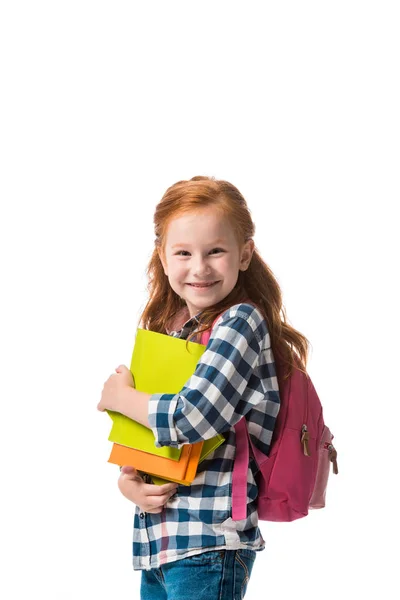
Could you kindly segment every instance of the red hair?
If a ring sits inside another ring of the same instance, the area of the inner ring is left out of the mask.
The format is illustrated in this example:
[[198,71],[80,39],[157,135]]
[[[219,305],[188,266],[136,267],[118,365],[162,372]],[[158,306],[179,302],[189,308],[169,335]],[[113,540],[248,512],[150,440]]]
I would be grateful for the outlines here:
[[[155,247],[147,268],[149,299],[140,318],[140,327],[161,333],[167,333],[169,324],[179,310],[186,306],[185,301],[178,296],[171,287],[160,260],[159,252],[164,256],[167,229],[171,220],[193,211],[210,206],[220,211],[232,227],[240,248],[255,235],[255,227],[245,199],[236,187],[229,182],[212,177],[196,176],[189,180],[180,181],[168,188],[158,204],[154,215],[155,235]],[[280,287],[271,270],[255,248],[249,265],[246,271],[239,271],[238,280],[231,293],[218,303],[202,311],[201,322],[204,327],[201,332],[210,328],[217,316],[234,305],[249,299],[257,305],[266,320],[270,337],[272,350],[279,374],[285,378],[290,375],[294,366],[306,371],[309,343],[306,337],[288,324]],[[198,333],[192,333],[187,340],[191,340]]]

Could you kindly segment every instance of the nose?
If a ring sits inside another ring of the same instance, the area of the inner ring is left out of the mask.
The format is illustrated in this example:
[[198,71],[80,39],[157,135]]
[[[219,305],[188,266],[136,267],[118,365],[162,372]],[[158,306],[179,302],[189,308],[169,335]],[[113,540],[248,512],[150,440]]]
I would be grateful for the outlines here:
[[209,274],[211,271],[210,267],[207,261],[207,258],[205,259],[201,256],[194,260],[193,269],[193,274],[200,278]]

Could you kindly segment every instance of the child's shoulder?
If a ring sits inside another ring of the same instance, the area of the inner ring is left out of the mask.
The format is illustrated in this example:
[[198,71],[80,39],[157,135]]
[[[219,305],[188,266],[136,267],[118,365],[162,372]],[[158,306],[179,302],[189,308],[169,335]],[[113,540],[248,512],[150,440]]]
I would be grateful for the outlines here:
[[240,330],[243,325],[243,321],[246,321],[260,342],[263,337],[269,336],[267,323],[263,314],[260,308],[248,302],[243,301],[232,306],[224,311],[219,317],[214,326],[215,328],[221,325],[229,325],[233,328]]

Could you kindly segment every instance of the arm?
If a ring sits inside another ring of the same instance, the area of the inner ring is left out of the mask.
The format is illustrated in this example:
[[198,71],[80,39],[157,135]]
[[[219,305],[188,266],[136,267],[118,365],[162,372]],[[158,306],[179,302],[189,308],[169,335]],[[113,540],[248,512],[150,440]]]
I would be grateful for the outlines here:
[[[236,420],[232,413],[246,387],[260,354],[260,344],[262,337],[258,330],[264,322],[259,312],[250,319],[248,313],[228,310],[224,314],[223,319],[211,334],[206,350],[198,362],[194,373],[186,384],[178,394],[149,394],[135,389],[132,373],[125,365],[120,365],[104,384],[101,399],[97,407],[99,411],[110,410],[122,414],[153,430],[156,438],[156,446],[170,445],[179,446],[185,443],[193,443],[210,438],[225,431],[246,413],[239,411]],[[168,431],[180,427],[180,439],[175,431]]]
[[[158,447],[166,445],[180,447],[186,443],[194,443],[211,438],[230,429],[234,425],[265,396],[265,391],[261,390],[259,395],[252,393],[250,382],[261,353],[270,350],[270,340],[266,322],[258,309],[242,304],[225,312],[221,322],[213,330],[205,352],[201,357],[191,378],[178,394],[147,394],[134,389],[132,375],[126,366],[120,366],[105,384],[98,410],[113,410],[129,417],[152,429]],[[268,396],[272,404],[279,401],[279,391],[273,359],[262,368],[268,372],[263,381],[268,380]],[[257,384],[259,380],[255,378],[252,383]]]
[[156,446],[172,446],[179,447],[183,444],[209,439],[220,433],[227,431],[260,402],[265,401],[266,393],[271,403],[280,400],[273,359],[267,368],[263,367],[263,381],[269,379],[268,390],[260,388],[260,379],[255,375],[255,370],[259,363],[261,354],[270,349],[270,340],[266,322],[259,310],[244,304],[226,310],[222,319],[212,332],[206,349],[197,364],[195,372],[178,394],[153,394],[149,400],[149,421],[156,440]]

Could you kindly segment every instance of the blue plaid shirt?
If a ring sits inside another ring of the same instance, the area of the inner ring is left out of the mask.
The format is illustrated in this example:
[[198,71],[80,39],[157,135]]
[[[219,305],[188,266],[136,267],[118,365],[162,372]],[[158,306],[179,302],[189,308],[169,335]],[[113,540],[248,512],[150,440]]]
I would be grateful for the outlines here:
[[[199,464],[195,479],[190,486],[179,485],[176,493],[160,514],[144,513],[136,506],[134,521],[133,554],[133,566],[135,570],[157,568],[162,564],[210,550],[243,548],[261,551],[265,546],[259,527],[256,507],[257,487],[255,480],[256,467],[252,459],[249,463],[247,493],[247,518],[240,521],[232,521],[231,491],[235,446],[235,431],[233,426],[245,415],[252,442],[267,455],[280,404],[278,384],[267,324],[259,309],[242,302],[225,311],[215,324],[205,351],[197,364],[195,372],[178,394],[153,394],[149,400],[149,422],[156,439],[156,445],[181,447],[184,443],[193,443],[211,438],[222,432],[227,440]],[[191,332],[201,327],[201,313],[187,320],[180,331],[173,331],[169,334],[186,340]]]

